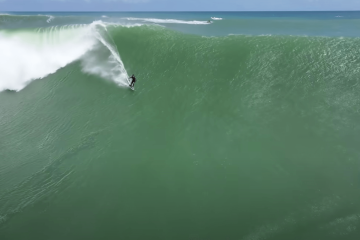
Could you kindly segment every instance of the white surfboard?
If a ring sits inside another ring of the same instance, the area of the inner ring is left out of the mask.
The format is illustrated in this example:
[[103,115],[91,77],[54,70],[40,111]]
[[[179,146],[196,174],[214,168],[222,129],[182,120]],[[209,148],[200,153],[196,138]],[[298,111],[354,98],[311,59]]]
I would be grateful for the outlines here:
[[128,78],[127,81],[129,85],[128,85],[131,90],[135,91],[134,87],[131,87],[130,85],[131,83]]

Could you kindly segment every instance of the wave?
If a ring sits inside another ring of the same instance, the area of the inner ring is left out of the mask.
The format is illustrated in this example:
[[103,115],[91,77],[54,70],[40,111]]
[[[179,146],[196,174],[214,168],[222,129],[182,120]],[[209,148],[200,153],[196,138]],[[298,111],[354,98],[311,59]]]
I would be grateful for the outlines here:
[[182,24],[193,24],[195,25],[210,24],[206,21],[195,21],[197,20],[189,21],[173,19],[165,19],[147,18],[124,18],[131,21],[141,21],[145,22],[160,23],[165,23]]
[[[120,86],[127,84],[127,73],[116,48],[110,43],[111,37],[106,36],[107,31],[106,25],[100,21],[87,25],[74,25],[58,27],[44,28],[33,30],[9,31],[0,30],[0,66],[8,66],[0,71],[0,91],[7,90],[19,91],[34,80],[43,78],[53,73],[71,63],[77,60],[82,61],[83,71],[88,73],[95,74],[115,82]],[[99,51],[106,52],[107,59],[98,59],[97,55]]]
[[51,15],[44,15],[40,14],[36,15],[17,15],[5,13],[0,13],[0,16],[16,17],[24,18],[25,17],[35,18],[38,17],[47,17],[47,20],[46,20],[49,24],[55,17]]
[[47,22],[50,23],[55,17],[51,15],[43,15],[47,17],[48,17]]
[[222,20],[222,18],[212,17],[210,18],[213,20]]
[[[55,17],[51,15],[44,15],[40,14],[34,15],[28,15],[6,14],[1,14],[0,12],[0,29],[19,29],[30,28],[28,29],[39,27],[43,27],[54,26],[53,21]],[[59,22],[56,23],[59,24]]]
[[[119,26],[116,24],[105,23],[101,21],[94,22],[96,30],[94,33],[95,36],[98,40],[105,48],[109,53],[104,61],[99,58],[99,51],[103,52],[103,48],[96,48],[91,51],[82,59],[82,63],[83,71],[91,74],[98,75],[104,78],[112,81],[116,83],[120,86],[128,86],[128,81],[129,77],[122,61],[118,52],[116,45],[113,41],[111,36],[109,35],[106,27],[110,25]],[[129,25],[125,27],[130,27]]]
[[90,36],[91,32],[89,28],[83,27],[53,27],[48,29],[40,29],[36,32],[32,31],[0,32],[0,52],[3,52],[0,56],[0,66],[6,66],[0,73],[0,92],[7,89],[18,91],[24,88],[31,80],[43,78],[79,58],[86,52],[92,48],[95,42]]
[[[46,15],[38,14],[37,16],[49,17],[48,18],[46,21],[48,23],[50,23],[55,17],[51,15]],[[31,17],[31,15],[20,15],[23,16]]]

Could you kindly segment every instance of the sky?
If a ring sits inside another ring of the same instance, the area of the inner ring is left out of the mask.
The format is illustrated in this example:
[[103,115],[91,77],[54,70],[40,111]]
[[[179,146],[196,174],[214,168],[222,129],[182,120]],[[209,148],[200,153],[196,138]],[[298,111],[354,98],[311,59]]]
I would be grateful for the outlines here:
[[0,0],[0,12],[23,11],[323,11],[360,10],[360,0]]

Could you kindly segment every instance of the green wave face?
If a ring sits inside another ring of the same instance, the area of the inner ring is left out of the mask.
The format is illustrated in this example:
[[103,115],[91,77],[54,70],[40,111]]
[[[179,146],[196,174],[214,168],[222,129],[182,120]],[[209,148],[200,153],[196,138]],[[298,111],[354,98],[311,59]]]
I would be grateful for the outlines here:
[[[216,108],[221,112],[227,110],[232,114],[237,113],[241,115],[244,110],[259,115],[269,114],[270,119],[262,118],[258,121],[270,121],[279,117],[278,114],[286,114],[290,112],[300,114],[301,108],[305,107],[308,115],[314,114],[313,119],[319,115],[325,114],[329,106],[335,104],[337,111],[352,110],[358,103],[357,90],[359,54],[357,47],[360,39],[352,38],[305,37],[279,36],[247,36],[205,37],[183,34],[158,27],[141,26],[130,28],[116,28],[109,30],[127,69],[130,74],[134,73],[140,79],[137,86],[144,91],[157,91],[160,96],[166,95],[191,109],[204,107],[204,111],[209,112],[207,107]],[[336,118],[333,112],[329,112],[328,118]],[[346,98],[346,103],[339,100]]]
[[[360,70],[359,38],[253,35],[236,35],[212,37],[185,33],[157,25],[125,25],[99,21],[86,25],[33,29],[0,30],[0,68],[0,85],[4,91],[0,92],[0,239],[182,239],[307,240],[358,239],[360,186],[359,144]],[[134,92],[127,88],[126,78],[134,73],[137,79]],[[4,73],[15,74],[13,78],[3,78]],[[24,76],[38,75],[27,82]],[[13,79],[22,79],[20,88]],[[18,90],[13,93],[4,89]]]

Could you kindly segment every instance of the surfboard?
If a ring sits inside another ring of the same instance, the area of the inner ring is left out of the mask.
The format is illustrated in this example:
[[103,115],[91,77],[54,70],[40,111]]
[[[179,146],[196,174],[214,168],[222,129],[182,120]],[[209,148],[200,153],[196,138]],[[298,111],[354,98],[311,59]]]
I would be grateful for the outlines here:
[[129,85],[128,85],[131,90],[135,91],[134,87],[131,87],[130,85],[131,83],[128,78],[127,81]]

